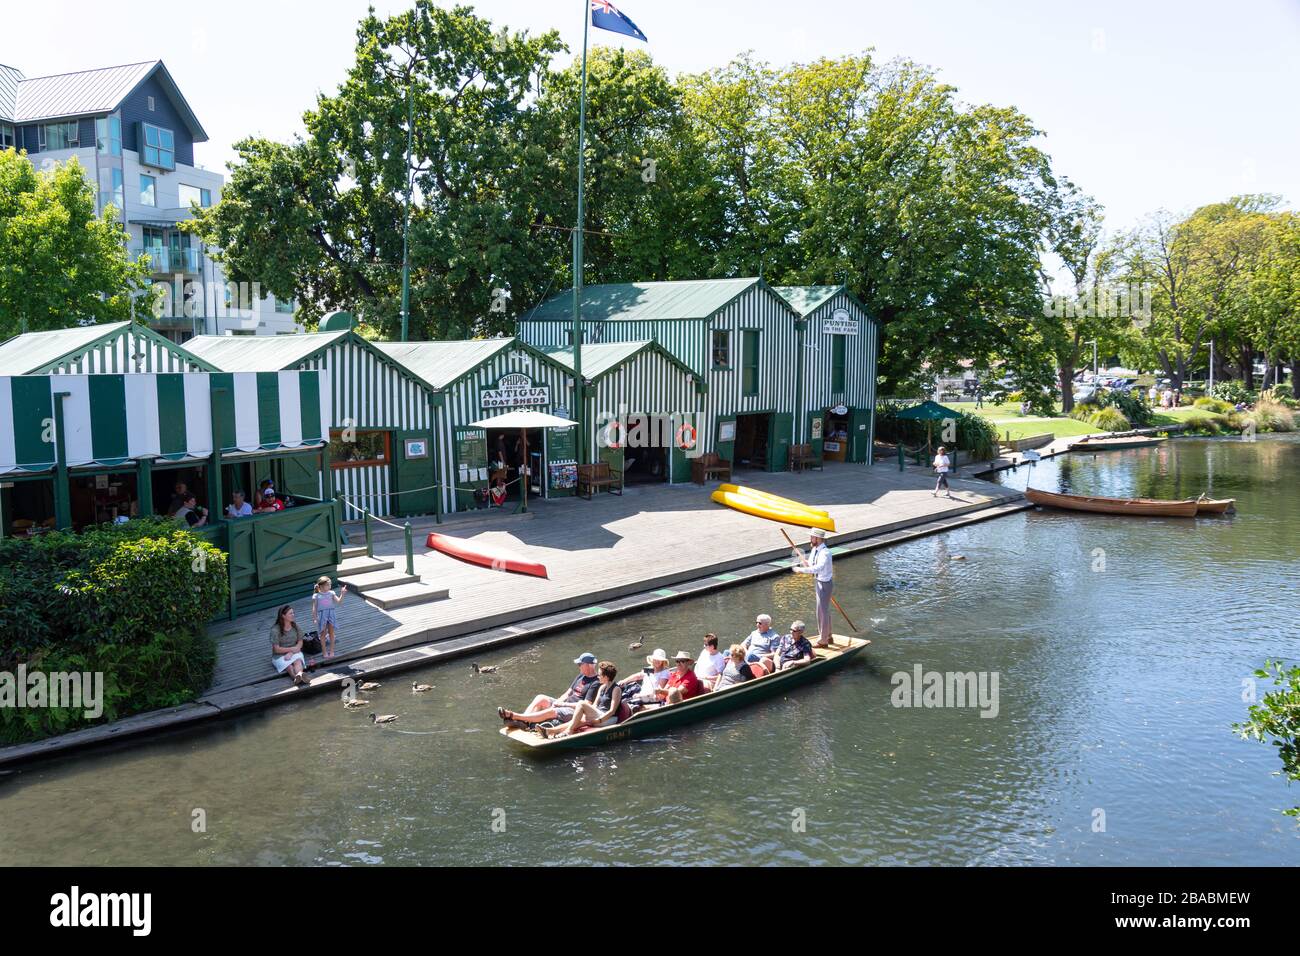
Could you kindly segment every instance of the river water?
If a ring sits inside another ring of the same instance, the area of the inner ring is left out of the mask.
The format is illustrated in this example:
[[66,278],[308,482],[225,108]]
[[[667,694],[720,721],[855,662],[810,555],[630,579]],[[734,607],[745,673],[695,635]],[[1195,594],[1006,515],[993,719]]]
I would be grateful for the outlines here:
[[[808,578],[785,575],[490,654],[500,673],[477,677],[466,660],[389,678],[370,699],[400,722],[377,728],[332,697],[317,697],[185,735],[0,776],[0,861],[13,864],[364,864],[658,862],[697,863],[1294,865],[1300,862],[1300,829],[1278,811],[1300,800],[1280,777],[1274,747],[1236,739],[1229,726],[1245,715],[1243,680],[1270,655],[1295,658],[1300,440],[1179,439],[1157,449],[1060,458],[1003,477],[1011,485],[1116,495],[1237,497],[1236,517],[1142,520],[1032,510],[837,563],[836,595],[861,627],[871,624],[873,647],[846,671],[772,701],[655,738],[543,761],[513,753],[496,733],[495,705],[523,707],[537,690],[557,691],[568,684],[577,652],[589,649],[628,672],[653,648],[697,651],[705,629],[737,640],[765,610],[782,626],[812,613]],[[894,707],[895,674],[912,674],[972,671],[998,680],[995,707]],[[412,678],[436,685],[432,693],[412,695]]]

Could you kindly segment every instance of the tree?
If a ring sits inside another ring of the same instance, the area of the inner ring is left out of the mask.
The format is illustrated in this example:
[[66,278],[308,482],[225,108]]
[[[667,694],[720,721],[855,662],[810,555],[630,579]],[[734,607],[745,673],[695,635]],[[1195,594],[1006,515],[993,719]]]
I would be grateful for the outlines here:
[[[1234,724],[1233,728],[1242,739],[1261,741],[1269,740],[1277,749],[1283,767],[1277,774],[1286,776],[1289,782],[1300,781],[1300,672],[1300,666],[1287,666],[1282,660],[1268,660],[1263,668],[1255,671],[1255,678],[1271,679],[1275,689],[1265,694],[1262,700],[1248,707],[1249,718],[1244,724]],[[1300,805],[1283,811],[1287,815],[1300,818]]]
[[47,171],[37,171],[23,154],[11,149],[0,151],[0,339],[23,332],[63,328],[86,322],[112,322],[131,318],[131,295],[145,287],[145,266],[129,259],[125,246],[126,234],[111,206],[96,216],[94,188],[75,157]]

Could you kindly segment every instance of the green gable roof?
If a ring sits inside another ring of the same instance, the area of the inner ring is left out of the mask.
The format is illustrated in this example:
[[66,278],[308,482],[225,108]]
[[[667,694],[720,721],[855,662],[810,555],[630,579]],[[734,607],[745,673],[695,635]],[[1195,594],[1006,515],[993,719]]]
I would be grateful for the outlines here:
[[203,361],[198,359],[185,348],[177,345],[144,326],[125,321],[19,334],[0,344],[0,375],[18,375],[43,373],[65,360],[70,360],[93,347],[130,333],[155,341],[171,352],[205,370],[216,370]]
[[[626,283],[585,286],[582,291],[582,318],[586,321],[646,321],[708,319],[745,292],[763,282],[757,278]],[[571,289],[546,300],[521,318],[525,321],[572,321],[573,293]]]
[[211,363],[222,372],[288,371],[349,333],[344,330],[330,333],[305,333],[281,335],[208,335],[196,336],[188,340],[185,346],[187,350]]
[[[669,352],[650,340],[587,344],[582,347],[582,357],[583,379],[594,382],[605,374],[618,368],[643,351],[649,349],[657,351],[686,375],[693,375],[692,371]],[[573,348],[560,346],[542,349],[545,353],[572,372],[573,366]]]

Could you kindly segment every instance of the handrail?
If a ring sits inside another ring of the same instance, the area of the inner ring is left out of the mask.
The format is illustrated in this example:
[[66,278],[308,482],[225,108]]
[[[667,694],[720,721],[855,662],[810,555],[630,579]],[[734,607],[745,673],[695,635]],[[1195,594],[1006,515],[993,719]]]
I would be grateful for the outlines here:
[[336,499],[343,505],[361,513],[363,517],[366,539],[366,553],[368,558],[373,558],[373,540],[372,521],[378,521],[383,524],[403,531],[406,555],[406,572],[410,577],[415,575],[413,555],[413,542],[411,525],[409,519],[401,526],[375,515],[367,509],[347,501],[345,495],[340,492],[335,495]]

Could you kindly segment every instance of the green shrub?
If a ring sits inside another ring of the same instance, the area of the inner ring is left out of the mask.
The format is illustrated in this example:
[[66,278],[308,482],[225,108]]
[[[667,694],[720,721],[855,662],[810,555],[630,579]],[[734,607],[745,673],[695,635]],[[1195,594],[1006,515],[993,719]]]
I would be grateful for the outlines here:
[[1233,406],[1242,402],[1250,402],[1251,394],[1244,382],[1237,380],[1229,380],[1216,383],[1212,391],[1213,396]]
[[1068,417],[1079,421],[1090,422],[1094,414],[1100,410],[1098,405],[1092,402],[1084,403],[1082,402],[1075,405],[1068,415]]
[[979,460],[992,459],[996,457],[1000,444],[998,432],[995,426],[985,418],[974,414],[962,413],[957,422],[957,448],[969,451],[972,457]]
[[1128,430],[1131,426],[1129,421],[1121,411],[1113,407],[1106,407],[1096,411],[1089,420],[1091,424],[1104,431],[1116,432]]
[[1134,392],[1109,391],[1103,394],[1102,405],[1120,411],[1132,427],[1145,427],[1151,424],[1152,418],[1152,410],[1140,396]]
[[1185,432],[1214,436],[1227,432],[1241,431],[1241,420],[1238,416],[1212,413],[1203,413],[1197,412],[1186,417],[1183,421],[1186,426]]
[[1243,415],[1246,421],[1253,422],[1257,432],[1289,432],[1295,430],[1295,419],[1294,414],[1290,409],[1278,402],[1266,400],[1261,398],[1252,410]]
[[1195,399],[1193,403],[1195,408],[1205,409],[1216,414],[1225,414],[1233,411],[1234,406],[1226,401],[1206,396]]

